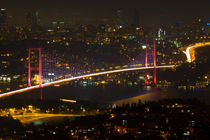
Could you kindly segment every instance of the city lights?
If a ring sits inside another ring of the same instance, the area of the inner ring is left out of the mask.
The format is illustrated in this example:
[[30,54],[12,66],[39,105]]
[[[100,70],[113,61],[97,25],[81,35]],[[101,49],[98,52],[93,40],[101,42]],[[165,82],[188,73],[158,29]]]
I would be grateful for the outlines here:
[[195,60],[194,56],[195,58],[194,49],[200,47],[209,46],[210,44],[210,42],[205,42],[203,43],[196,43],[195,45],[189,46],[187,47],[186,51],[182,51],[186,54],[187,60],[189,63]]
[[2,0],[0,10],[0,140],[28,140],[35,139],[40,140],[44,139],[63,140],[127,140],[140,139],[175,140],[208,139],[209,135],[210,117],[210,27],[209,14],[209,1],[188,2],[184,1],[169,2],[165,0],[155,2],[136,0],[132,1],[112,0],[101,1],[97,0],[87,1],[58,1],[54,0],[46,1],[40,0],[32,1],[20,0],[16,1]]
[[146,49],[146,45],[143,45],[142,48],[145,49]]
[[[97,76],[102,75],[113,73],[115,73],[127,71],[140,70],[148,69],[152,69],[155,67],[138,67],[136,68],[132,68],[122,69],[109,71],[101,72],[90,74],[74,77],[61,80],[50,82],[51,83],[42,84],[42,88],[43,87],[54,85],[65,82],[75,80],[84,78],[89,77]],[[15,94],[24,92],[39,88],[39,85],[35,85],[37,86],[33,86],[26,88],[22,89],[9,92],[0,94],[0,98],[7,96],[9,96]],[[156,66],[156,68],[172,68],[176,66],[174,65],[168,65],[164,66]]]

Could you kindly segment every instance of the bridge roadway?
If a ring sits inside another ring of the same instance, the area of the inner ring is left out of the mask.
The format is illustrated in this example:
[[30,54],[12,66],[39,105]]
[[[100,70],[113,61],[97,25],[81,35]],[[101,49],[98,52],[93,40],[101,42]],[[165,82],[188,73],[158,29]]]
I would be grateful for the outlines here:
[[[45,87],[61,83],[75,80],[84,78],[89,77],[98,76],[108,74],[122,72],[130,71],[139,70],[154,69],[154,66],[151,66],[147,67],[140,67],[128,68],[113,70],[100,72],[78,76],[73,77],[60,80],[55,81],[53,82],[42,84],[42,87]],[[15,94],[24,92],[39,88],[41,87],[38,85],[35,86],[33,86],[17,90],[5,93],[0,94],[0,98],[1,98]],[[174,65],[167,65],[163,66],[156,66],[156,68],[172,68],[176,66]]]
[[190,63],[194,61],[195,59],[194,49],[201,47],[210,46],[210,42],[204,42],[200,43],[197,43],[193,45],[190,45],[186,47],[183,47],[187,49],[184,51],[183,51],[185,54],[187,58],[187,61]]
[[78,117],[83,115],[77,114],[53,114],[37,113],[27,113],[29,114],[20,115],[14,114],[11,116],[15,119],[21,120],[20,121],[21,123],[26,124],[26,123],[34,121],[43,119],[47,118],[60,117]]

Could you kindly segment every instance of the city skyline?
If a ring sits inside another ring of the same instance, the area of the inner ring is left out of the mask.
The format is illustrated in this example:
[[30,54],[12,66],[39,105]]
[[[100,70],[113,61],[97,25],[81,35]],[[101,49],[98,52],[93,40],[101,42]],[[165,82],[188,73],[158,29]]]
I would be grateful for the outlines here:
[[170,24],[180,21],[185,23],[189,23],[193,21],[197,17],[202,19],[207,22],[210,18],[209,14],[210,10],[208,7],[208,2],[203,1],[198,3],[194,1],[185,1],[183,2],[179,0],[175,2],[170,2],[163,0],[156,2],[147,1],[143,0],[139,1],[135,0],[126,2],[118,0],[113,1],[109,0],[105,1],[98,1],[94,0],[86,1],[69,1],[65,0],[61,1],[50,0],[41,1],[39,0],[31,2],[25,0],[15,1],[11,0],[5,1],[0,0],[1,4],[1,8],[6,8],[9,16],[12,17],[12,22],[16,24],[25,24],[26,14],[28,12],[38,11],[40,17],[41,23],[48,23],[54,20],[64,20],[65,22],[72,23],[80,22],[85,24],[90,23],[94,24],[110,22],[115,19],[117,14],[116,11],[119,9],[123,10],[122,15],[123,19],[126,23],[131,24],[133,20],[133,14],[135,9],[138,9],[140,18],[139,20],[141,25],[164,24]]
[[44,139],[63,140],[67,139],[78,140],[137,140],[141,139],[150,140],[208,139],[210,128],[210,25],[210,10],[208,1],[197,1],[179,0],[173,1],[161,0],[157,1],[139,0],[124,1],[120,0],[91,0],[87,1],[81,0],[0,0],[0,81],[0,140],[8,139],[23,140],[40,140]]

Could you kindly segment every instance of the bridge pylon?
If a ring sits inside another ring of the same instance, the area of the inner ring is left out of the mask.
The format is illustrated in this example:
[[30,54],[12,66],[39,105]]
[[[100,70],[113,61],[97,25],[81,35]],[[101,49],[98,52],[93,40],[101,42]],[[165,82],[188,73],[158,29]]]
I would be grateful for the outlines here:
[[[28,57],[29,58],[28,63],[28,87],[31,87],[31,72],[34,71],[38,71],[39,73],[39,86],[41,90],[40,91],[40,100],[41,100],[43,99],[42,94],[42,86],[43,88],[42,83],[42,55],[41,48],[29,48]],[[33,66],[32,68],[31,64],[31,60],[32,56],[31,58],[32,51],[38,51],[38,68],[37,66]]]
[[[156,65],[157,67],[156,62],[156,42],[155,38],[150,38],[152,39],[146,38],[146,45],[145,60],[145,67],[148,67],[148,57],[154,56],[153,57],[153,63],[154,69],[152,69],[153,71],[153,82],[156,87],[157,80],[156,82]],[[148,84],[147,74],[148,76],[148,70],[146,70],[145,75],[145,83],[146,87]]]

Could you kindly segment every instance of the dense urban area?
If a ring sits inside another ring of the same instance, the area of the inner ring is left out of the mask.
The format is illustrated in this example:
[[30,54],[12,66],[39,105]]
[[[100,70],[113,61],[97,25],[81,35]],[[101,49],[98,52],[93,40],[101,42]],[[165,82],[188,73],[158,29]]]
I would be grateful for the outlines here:
[[[0,92],[2,93],[25,87],[27,87],[28,59],[28,48],[33,47],[43,47],[43,52],[42,59],[43,74],[46,78],[44,82],[49,82],[66,77],[70,77],[84,73],[90,73],[115,69],[117,69],[128,66],[144,66],[145,48],[144,48],[147,36],[151,36],[156,38],[157,46],[157,65],[175,65],[180,66],[167,73],[164,71],[164,75],[160,73],[158,86],[177,86],[186,88],[189,87],[194,88],[198,86],[205,87],[209,79],[208,50],[199,49],[197,59],[191,64],[187,63],[186,55],[183,52],[185,46],[199,42],[204,42],[209,41],[209,26],[200,19],[197,19],[189,25],[178,23],[171,25],[160,27],[156,26],[152,27],[121,26],[113,25],[83,25],[79,24],[68,26],[59,22],[52,22],[52,26],[46,27],[40,26],[34,18],[32,14],[31,17],[27,17],[27,26],[9,26],[2,29],[0,37],[1,43],[1,71],[0,76],[1,88]],[[119,73],[109,75],[105,78],[103,77],[89,78],[85,80],[77,82],[77,85],[91,85],[96,86],[102,83],[127,83],[131,82],[141,84],[142,79],[141,75],[138,79],[139,71],[135,71],[131,74],[138,78],[124,78],[124,74],[119,76]],[[34,84],[38,83],[39,81],[38,75],[35,73],[32,78]],[[149,58],[148,64],[153,66],[153,60]],[[170,76],[164,76],[166,74],[175,75],[175,79]],[[201,65],[206,68],[200,70],[200,65]],[[36,62],[36,57],[32,61]],[[171,73],[182,73],[180,74],[173,74]],[[195,73],[192,77],[191,73]],[[165,78],[172,78],[170,79],[163,79]]]
[[[136,103],[126,102],[120,105],[116,104],[112,96],[112,101],[106,101],[108,98],[101,99],[106,95],[94,97],[95,101],[89,101],[87,95],[84,98],[78,97],[67,99],[61,98],[63,90],[70,90],[68,94],[76,95],[76,89],[81,89],[89,94],[90,89],[106,92],[115,87],[120,88],[126,92],[127,90],[149,91],[154,92],[175,89],[177,93],[190,94],[196,95],[204,92],[209,94],[210,90],[210,21],[206,21],[199,17],[193,18],[190,24],[177,20],[177,23],[161,25],[140,25],[139,20],[138,9],[134,10],[132,23],[126,23],[122,17],[123,9],[116,10],[115,14],[115,19],[111,22],[104,24],[83,24],[78,21],[74,23],[67,23],[61,19],[53,20],[46,24],[41,22],[37,11],[26,13],[24,24],[12,24],[9,22],[11,17],[8,13],[9,9],[0,9],[1,14],[0,43],[0,140],[37,139],[35,140],[48,139],[53,140],[57,139],[88,140],[151,140],[155,139],[160,140],[208,140],[210,129],[210,102],[193,98],[187,99],[181,96],[173,99],[168,99],[161,96],[160,100],[148,101],[139,99]],[[55,83],[57,81],[81,76],[90,74],[91,76]],[[29,91],[24,90],[24,89],[39,85],[37,89]],[[52,83],[52,86],[42,90],[42,84],[46,85]],[[134,69],[142,67],[145,69],[131,71],[126,69]],[[58,94],[59,99],[55,99],[54,93]],[[3,97],[17,92],[17,95]],[[48,100],[50,93],[53,100]],[[123,93],[120,99],[126,96]],[[149,71],[147,67],[152,67]],[[96,73],[106,73],[104,75]],[[114,90],[110,94],[115,94]]]
[[[209,106],[195,99],[193,100],[172,99],[170,100],[163,100],[156,102],[147,102],[143,104],[141,102],[130,104],[123,104],[123,106],[114,106],[98,105],[94,103],[82,103],[70,104],[55,102],[48,102],[36,103],[36,106],[45,105],[41,109],[33,106],[24,104],[22,108],[23,103],[17,103],[17,109],[9,108],[1,109],[1,114],[6,113],[7,118],[3,117],[0,118],[1,125],[0,130],[0,137],[7,139],[91,139],[143,139],[147,140],[154,139],[205,139],[208,137],[208,133],[210,129],[210,122],[208,118],[210,117]],[[26,115],[32,113],[37,114],[41,111],[45,111],[50,114],[57,113],[76,113],[82,115],[72,120],[67,117],[63,117],[62,121],[57,121],[48,119],[48,121],[44,123],[40,122],[29,123],[26,125],[26,120],[24,116],[20,119],[24,124],[17,120],[18,114]],[[54,104],[52,108],[52,103]],[[7,105],[8,107],[12,105]]]

